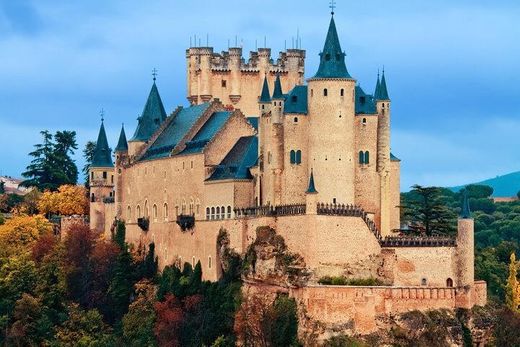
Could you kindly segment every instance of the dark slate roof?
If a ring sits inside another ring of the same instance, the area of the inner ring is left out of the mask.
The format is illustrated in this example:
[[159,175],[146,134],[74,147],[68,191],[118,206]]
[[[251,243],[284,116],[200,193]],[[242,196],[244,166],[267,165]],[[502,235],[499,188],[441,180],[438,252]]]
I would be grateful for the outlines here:
[[388,93],[385,76],[384,70],[383,72],[380,87],[380,89],[378,95],[376,96],[377,100],[390,100]]
[[253,178],[248,168],[255,166],[258,156],[258,140],[257,136],[248,136],[246,137],[241,137],[218,166],[208,180],[240,179],[251,179]]
[[246,118],[250,125],[257,131],[258,131],[258,126],[259,118],[257,117],[248,117]]
[[284,99],[284,95],[282,91],[280,76],[278,75],[277,75],[274,86],[274,89],[272,99]]
[[154,82],[144,108],[142,114],[138,119],[138,125],[134,134],[134,135],[130,141],[147,141],[161,125],[161,124],[167,117],[165,110],[156,85],[154,80]]
[[269,103],[271,102],[270,93],[267,80],[267,75],[264,79],[261,95],[259,101],[261,103]]
[[225,124],[232,114],[232,112],[228,111],[221,112],[214,112],[202,127],[193,138],[191,141],[186,142],[186,148],[180,154],[186,154],[199,153],[203,150],[206,145],[216,134]]
[[334,17],[332,17],[330,23],[326,39],[323,50],[320,54],[320,63],[319,68],[314,78],[351,78],[347,70],[345,62],[345,54],[341,49],[340,43],[335,24]]
[[96,168],[111,168],[114,166],[112,160],[111,151],[109,147],[103,122],[102,121],[101,125],[93,156],[93,158],[90,166]]
[[122,125],[122,126],[118,143],[115,149],[115,152],[124,152],[128,151],[128,145],[126,136],[124,128],[124,125]]
[[378,72],[376,85],[375,90],[373,95],[376,100],[378,99],[378,96],[380,92],[380,79],[379,72]]
[[299,86],[295,86],[289,93],[286,99],[284,106],[284,113],[289,114],[308,114],[308,106],[307,93],[308,89],[306,85],[301,85]]
[[313,175],[313,171],[311,169],[311,173],[309,181],[309,185],[307,191],[307,193],[317,193],[317,191],[315,187],[314,179]]
[[372,95],[366,94],[360,86],[355,86],[355,114],[376,114],[377,110],[374,97]]
[[168,157],[170,153],[191,128],[194,124],[204,113],[210,105],[209,103],[202,103],[204,104],[197,105],[182,109],[177,113],[175,117],[162,132],[146,152],[142,159],[152,159]]
[[393,161],[402,161],[394,155],[392,154],[394,153],[390,153],[390,160]]

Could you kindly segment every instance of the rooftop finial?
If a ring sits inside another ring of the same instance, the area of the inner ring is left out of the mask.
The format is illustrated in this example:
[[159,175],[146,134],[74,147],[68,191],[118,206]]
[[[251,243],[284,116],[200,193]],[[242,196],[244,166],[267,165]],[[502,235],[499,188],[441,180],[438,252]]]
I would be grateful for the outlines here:
[[331,0],[330,3],[329,7],[331,10],[331,15],[334,15],[335,14],[334,9],[335,11],[336,4],[335,0]]
[[155,83],[157,75],[158,73],[157,74],[157,70],[155,67],[152,71],[153,80]]
[[104,121],[104,115],[105,113],[103,107],[100,112],[101,120],[102,124]]

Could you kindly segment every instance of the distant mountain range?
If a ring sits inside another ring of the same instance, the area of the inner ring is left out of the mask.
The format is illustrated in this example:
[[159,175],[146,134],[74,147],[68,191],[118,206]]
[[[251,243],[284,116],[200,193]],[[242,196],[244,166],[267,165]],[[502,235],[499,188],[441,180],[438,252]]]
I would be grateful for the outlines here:
[[[520,189],[520,171],[515,172],[489,179],[479,182],[471,184],[479,184],[491,186],[494,190],[492,197],[511,197],[516,196]],[[449,187],[450,190],[454,191],[458,191],[465,186],[459,186],[455,187]]]

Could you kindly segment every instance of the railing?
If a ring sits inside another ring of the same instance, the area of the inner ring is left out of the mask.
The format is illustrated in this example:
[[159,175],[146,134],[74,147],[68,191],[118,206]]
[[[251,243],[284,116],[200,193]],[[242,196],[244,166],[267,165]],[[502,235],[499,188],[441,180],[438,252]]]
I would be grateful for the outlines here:
[[184,231],[193,229],[193,228],[195,224],[195,219],[194,215],[185,215],[181,214],[177,216],[176,224],[177,223],[180,227],[182,231]]
[[382,247],[456,247],[456,242],[455,238],[447,237],[432,237],[410,236],[388,236],[380,241]]
[[290,204],[287,205],[271,206],[272,205],[243,208],[234,208],[235,218],[243,218],[251,216],[281,216],[302,215],[306,213],[306,204]]
[[317,214],[320,215],[348,216],[353,217],[358,217],[362,218],[365,223],[372,233],[381,241],[381,235],[376,225],[373,220],[368,217],[368,213],[363,210],[360,206],[349,204],[331,204],[317,203]]

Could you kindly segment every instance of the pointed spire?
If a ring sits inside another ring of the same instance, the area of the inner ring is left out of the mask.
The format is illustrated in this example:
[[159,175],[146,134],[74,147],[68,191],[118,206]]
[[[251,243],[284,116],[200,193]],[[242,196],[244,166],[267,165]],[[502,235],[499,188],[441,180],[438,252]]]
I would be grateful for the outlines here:
[[383,68],[382,78],[381,80],[379,94],[376,98],[378,100],[390,100],[388,93],[385,76],[385,72]]
[[128,151],[128,147],[127,140],[124,128],[124,124],[123,123],[121,130],[120,135],[117,146],[116,145],[115,152],[126,152]]
[[377,77],[376,88],[375,86],[374,97],[377,101],[379,96],[380,90],[380,76],[379,71],[378,69]]
[[341,47],[334,19],[332,16],[330,23],[326,39],[323,50],[320,54],[320,66],[314,78],[351,78],[347,70],[345,62],[345,54],[341,49]]
[[111,155],[111,151],[109,147],[107,139],[103,120],[102,120],[95,149],[94,150],[93,158],[90,166],[94,168],[102,168],[109,167],[107,168],[113,167],[112,157]]
[[147,141],[159,127],[167,117],[167,115],[157,88],[154,76],[154,81],[142,114],[138,119],[138,125],[134,134],[134,135],[130,141]]
[[467,188],[465,188],[463,192],[463,202],[461,214],[461,218],[464,219],[469,219],[471,218],[471,214],[468,196],[467,192]]
[[264,78],[264,80],[261,95],[259,101],[261,103],[270,103],[271,101],[269,87],[268,88],[267,74]]
[[281,85],[280,75],[278,73],[275,81],[273,94],[272,99],[284,99],[284,98]]
[[307,191],[307,193],[312,194],[318,193],[315,187],[313,172],[313,169],[311,169],[311,173],[309,181],[309,185]]

